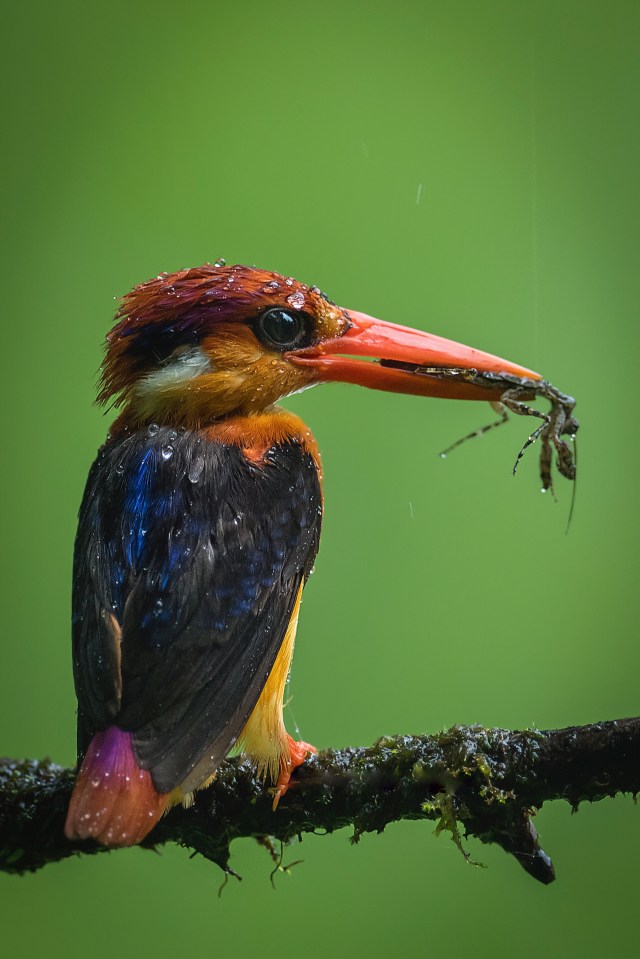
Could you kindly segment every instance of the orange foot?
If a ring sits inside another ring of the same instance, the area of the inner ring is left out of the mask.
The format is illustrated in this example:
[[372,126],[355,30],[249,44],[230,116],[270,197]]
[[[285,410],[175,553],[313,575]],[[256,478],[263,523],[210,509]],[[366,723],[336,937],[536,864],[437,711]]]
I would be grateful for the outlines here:
[[287,734],[287,739],[289,744],[290,756],[289,760],[283,759],[281,766],[281,771],[276,786],[275,795],[272,808],[275,812],[281,798],[287,792],[292,774],[297,767],[301,765],[310,754],[315,754],[319,751],[314,746],[302,741],[295,741],[292,737]]

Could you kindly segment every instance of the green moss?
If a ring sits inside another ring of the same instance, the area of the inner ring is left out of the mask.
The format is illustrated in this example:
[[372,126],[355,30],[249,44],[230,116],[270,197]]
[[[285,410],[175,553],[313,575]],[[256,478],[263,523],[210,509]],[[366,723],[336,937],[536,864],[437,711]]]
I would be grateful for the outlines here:
[[443,792],[436,795],[433,799],[423,803],[422,807],[424,812],[431,817],[435,814],[440,816],[434,832],[437,837],[445,831],[450,833],[452,840],[466,861],[471,865],[481,868],[486,868],[485,864],[472,859],[470,853],[465,850],[454,807],[454,797],[447,793]]

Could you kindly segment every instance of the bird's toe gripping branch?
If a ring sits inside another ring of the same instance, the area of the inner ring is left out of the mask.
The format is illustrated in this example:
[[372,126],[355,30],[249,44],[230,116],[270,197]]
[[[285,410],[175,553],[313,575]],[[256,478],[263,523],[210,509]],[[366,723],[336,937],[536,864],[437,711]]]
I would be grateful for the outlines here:
[[287,734],[287,738],[289,746],[289,758],[283,757],[281,762],[280,773],[276,785],[275,794],[272,807],[274,811],[276,810],[281,798],[285,795],[289,787],[291,777],[296,768],[301,765],[309,755],[316,754],[318,751],[316,747],[303,741],[295,741],[292,737]]

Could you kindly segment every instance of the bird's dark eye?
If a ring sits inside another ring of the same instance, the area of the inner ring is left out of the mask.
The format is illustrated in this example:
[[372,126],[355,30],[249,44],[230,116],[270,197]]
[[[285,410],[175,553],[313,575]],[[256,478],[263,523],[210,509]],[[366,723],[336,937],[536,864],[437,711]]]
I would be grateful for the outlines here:
[[286,350],[304,346],[307,332],[306,315],[301,313],[293,313],[277,307],[266,310],[258,319],[256,326],[256,334],[268,346],[282,350]]

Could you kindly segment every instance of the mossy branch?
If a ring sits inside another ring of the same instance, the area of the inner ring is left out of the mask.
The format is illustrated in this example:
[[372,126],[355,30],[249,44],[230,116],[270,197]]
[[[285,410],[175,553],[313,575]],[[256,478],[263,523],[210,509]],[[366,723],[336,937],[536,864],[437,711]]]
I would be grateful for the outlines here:
[[[496,843],[516,858],[531,876],[546,884],[554,879],[553,863],[539,845],[531,817],[546,802],[562,798],[575,808],[582,802],[640,790],[640,717],[543,732],[457,726],[433,736],[401,736],[382,738],[371,747],[324,751],[298,768],[290,789],[274,814],[271,796],[248,763],[240,758],[226,761],[212,786],[198,794],[191,809],[174,808],[155,828],[142,845],[151,847],[172,841],[196,851],[228,871],[230,842],[238,837],[272,837],[285,843],[305,832],[328,831],[352,825],[355,842],[363,832],[382,831],[388,823],[402,819],[437,819],[440,829],[448,829],[462,849],[461,834],[473,835],[485,843]],[[20,874],[79,853],[91,854],[106,851],[92,842],[70,843],[63,835],[63,825],[75,772],[46,761],[0,759],[0,870]]]

